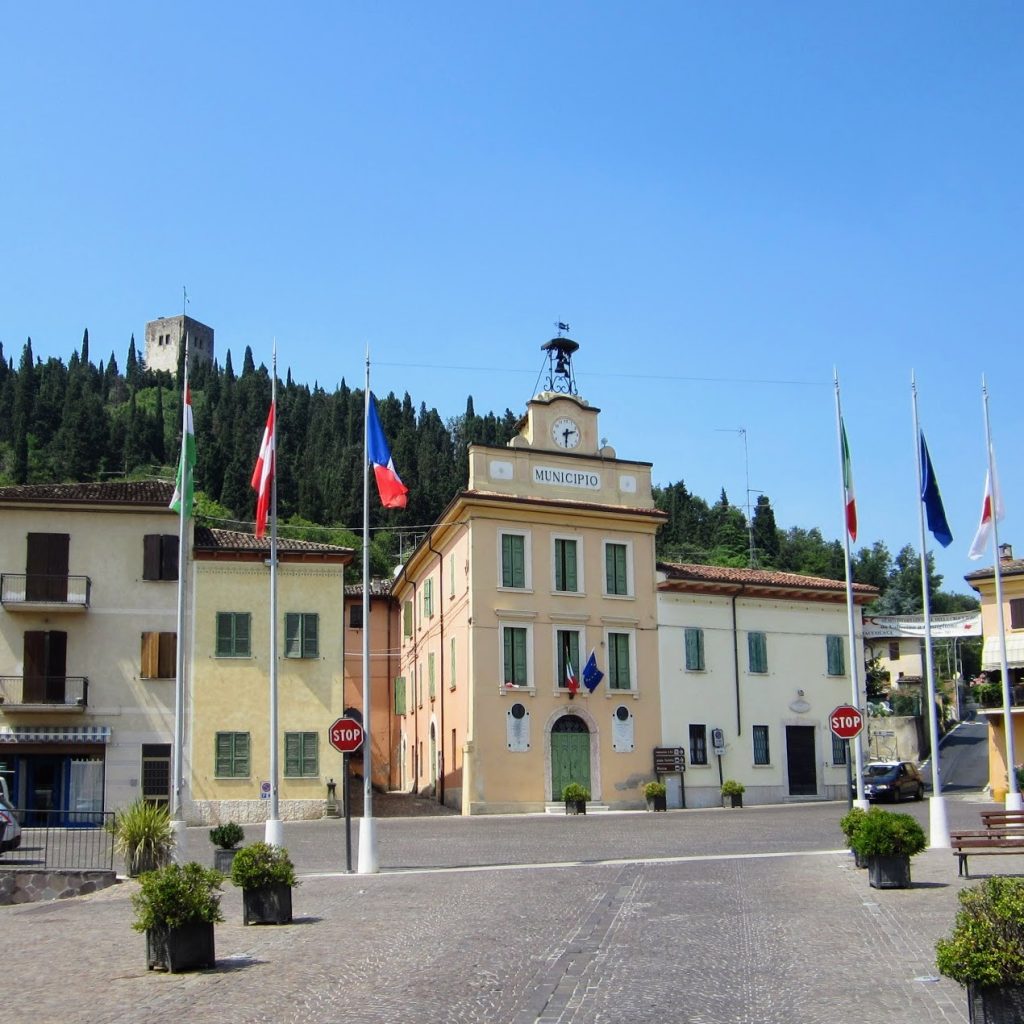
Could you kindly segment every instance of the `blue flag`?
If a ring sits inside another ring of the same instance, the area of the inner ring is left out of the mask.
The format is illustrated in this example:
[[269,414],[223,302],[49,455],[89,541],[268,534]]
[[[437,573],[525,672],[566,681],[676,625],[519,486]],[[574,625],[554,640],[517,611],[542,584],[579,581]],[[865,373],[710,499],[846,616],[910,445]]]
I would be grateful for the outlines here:
[[947,520],[938,486],[924,436],[922,431],[920,435],[922,475],[922,491],[921,498],[925,507],[928,528],[940,544],[945,547],[949,545],[953,538]]
[[592,693],[605,675],[598,669],[596,661],[596,652],[592,650],[583,670],[582,680],[588,691]]

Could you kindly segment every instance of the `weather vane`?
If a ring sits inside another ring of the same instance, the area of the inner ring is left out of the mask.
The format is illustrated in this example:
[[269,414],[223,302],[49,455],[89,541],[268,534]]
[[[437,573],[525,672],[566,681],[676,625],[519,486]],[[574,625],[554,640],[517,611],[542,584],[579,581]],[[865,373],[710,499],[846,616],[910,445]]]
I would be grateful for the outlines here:
[[562,337],[563,333],[567,333],[570,329],[570,325],[566,322],[556,321],[555,325],[558,332],[558,337]]

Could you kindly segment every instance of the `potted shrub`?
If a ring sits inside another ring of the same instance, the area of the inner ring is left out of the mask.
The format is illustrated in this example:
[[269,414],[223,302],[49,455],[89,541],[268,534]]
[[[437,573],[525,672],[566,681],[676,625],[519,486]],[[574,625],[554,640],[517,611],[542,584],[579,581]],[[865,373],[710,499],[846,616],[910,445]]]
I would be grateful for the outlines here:
[[172,973],[180,971],[215,966],[214,924],[222,920],[219,892],[224,876],[219,872],[191,862],[184,865],[171,864],[140,876],[140,889],[131,896],[136,915],[132,928],[146,934],[147,969],[162,969]]
[[285,848],[263,842],[256,842],[236,851],[231,870],[231,882],[243,890],[243,924],[283,924],[292,922],[292,888],[298,884],[293,864]]
[[910,886],[910,858],[926,848],[926,837],[919,823],[910,815],[883,811],[877,807],[867,811],[855,830],[850,842],[855,852],[867,860],[869,883],[873,888],[906,888]]
[[211,842],[215,845],[214,858],[214,866],[216,870],[229,874],[239,844],[244,838],[244,832],[241,826],[232,821],[210,828],[209,835]]
[[658,781],[652,781],[645,784],[644,791],[648,810],[653,811],[667,811],[666,785]]
[[166,805],[150,803],[141,798],[115,815],[108,829],[113,833],[115,851],[123,857],[127,874],[134,878],[144,872],[151,871],[166,865],[175,841]]
[[990,1024],[1018,1024],[1024,1017],[1024,878],[994,876],[987,879],[979,886],[963,889],[958,893],[959,907],[951,937],[937,941],[936,962],[940,972],[956,981],[968,990],[969,1021]]
[[721,786],[721,792],[723,799],[723,804],[726,797],[730,798],[730,807],[743,807],[742,795],[745,791],[745,786],[741,783],[732,779],[726,779]]
[[856,868],[867,868],[867,862],[853,847],[853,837],[867,813],[866,811],[860,808],[854,807],[839,820],[840,827],[844,835],[847,847],[851,849],[854,854]]
[[578,783],[572,782],[565,786],[562,793],[562,798],[565,802],[566,814],[586,814],[586,804],[590,797],[590,792],[585,787]]

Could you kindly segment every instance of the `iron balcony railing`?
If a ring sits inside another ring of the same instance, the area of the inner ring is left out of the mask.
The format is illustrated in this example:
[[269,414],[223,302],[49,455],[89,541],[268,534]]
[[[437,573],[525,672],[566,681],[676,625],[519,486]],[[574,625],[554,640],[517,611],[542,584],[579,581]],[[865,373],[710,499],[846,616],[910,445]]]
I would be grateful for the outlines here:
[[113,836],[109,827],[114,816],[112,812],[54,810],[50,811],[18,810],[15,815],[23,828],[19,848],[0,853],[0,869],[13,868],[100,870],[113,870],[114,862]]
[[91,579],[86,576],[1,573],[0,578],[0,602],[5,606],[30,605],[45,605],[56,609],[65,608],[71,610],[83,609],[89,606],[91,590]]
[[88,703],[88,678],[69,676],[0,676],[0,706],[7,711],[22,707],[63,709],[87,707]]

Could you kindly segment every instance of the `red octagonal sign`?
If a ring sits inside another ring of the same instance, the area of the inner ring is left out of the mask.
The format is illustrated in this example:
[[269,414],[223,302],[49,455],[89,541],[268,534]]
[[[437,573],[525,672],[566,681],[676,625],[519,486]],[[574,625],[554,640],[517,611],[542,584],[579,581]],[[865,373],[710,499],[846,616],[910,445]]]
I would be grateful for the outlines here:
[[840,705],[830,715],[830,727],[833,734],[840,739],[851,739],[855,737],[863,730],[863,716],[858,709],[850,705]]
[[338,751],[344,753],[351,753],[359,750],[364,741],[364,730],[361,723],[352,717],[341,717],[334,722],[328,731],[329,743]]

